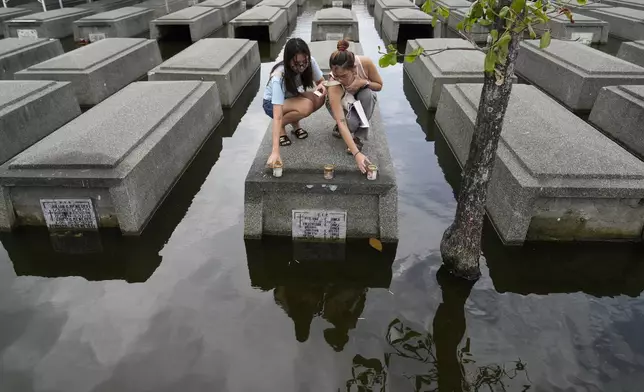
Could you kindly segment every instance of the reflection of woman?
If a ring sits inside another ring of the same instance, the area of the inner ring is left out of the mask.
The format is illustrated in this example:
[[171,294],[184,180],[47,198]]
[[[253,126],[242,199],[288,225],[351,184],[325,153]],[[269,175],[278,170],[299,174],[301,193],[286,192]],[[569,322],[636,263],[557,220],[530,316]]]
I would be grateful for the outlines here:
[[337,51],[331,54],[329,62],[331,70],[330,80],[328,84],[328,107],[337,123],[333,131],[333,135],[344,140],[348,148],[348,152],[353,155],[360,170],[365,173],[369,160],[361,151],[363,143],[361,138],[367,140],[368,127],[362,123],[355,107],[351,102],[352,98],[360,103],[368,120],[374,113],[376,101],[376,92],[382,89],[383,83],[375,65],[372,60],[364,56],[357,56],[352,52],[348,50],[350,43],[345,40],[340,40],[337,45]]
[[[273,135],[272,152],[266,163],[270,166],[277,162],[281,162],[279,147],[291,145],[291,141],[287,135],[285,126],[290,123],[293,127],[292,134],[299,139],[305,139],[309,134],[299,126],[299,122],[320,108],[324,102],[324,97],[326,90],[322,83],[324,82],[323,74],[314,58],[311,57],[308,45],[302,40],[298,38],[292,38],[285,44],[283,60],[273,68],[263,96],[263,107],[266,114],[273,119]],[[321,92],[320,96],[304,90],[314,86],[314,82],[318,84],[315,90]]]

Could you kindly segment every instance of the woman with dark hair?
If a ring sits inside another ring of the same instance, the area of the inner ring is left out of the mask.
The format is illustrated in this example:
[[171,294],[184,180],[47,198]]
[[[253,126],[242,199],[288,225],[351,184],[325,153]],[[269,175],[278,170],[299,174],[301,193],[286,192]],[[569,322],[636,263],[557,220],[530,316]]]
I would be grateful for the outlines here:
[[348,148],[348,153],[352,154],[360,171],[365,173],[370,160],[361,152],[363,144],[362,139],[367,140],[369,125],[361,121],[360,115],[362,110],[367,122],[373,114],[376,103],[376,92],[382,90],[383,82],[373,61],[366,56],[358,56],[348,50],[349,42],[343,39],[337,42],[337,50],[331,54],[329,61],[331,70],[330,81],[326,84],[328,88],[328,94],[327,107],[336,121],[336,125],[333,130],[333,135],[344,140]]
[[[273,119],[273,137],[272,152],[266,164],[272,167],[275,162],[281,162],[279,147],[291,145],[291,141],[287,135],[285,125],[290,124],[293,128],[291,132],[297,139],[305,139],[309,134],[300,127],[299,121],[309,116],[323,105],[326,94],[323,74],[315,59],[311,57],[309,47],[302,39],[292,38],[285,44],[283,60],[274,66],[263,96],[263,107],[266,114]],[[314,92],[305,90],[316,86]]]

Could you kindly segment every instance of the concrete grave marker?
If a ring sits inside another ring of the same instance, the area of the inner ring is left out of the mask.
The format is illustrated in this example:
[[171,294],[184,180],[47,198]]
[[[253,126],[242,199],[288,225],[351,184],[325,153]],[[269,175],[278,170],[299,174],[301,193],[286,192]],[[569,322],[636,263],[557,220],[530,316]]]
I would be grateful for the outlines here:
[[64,52],[61,44],[59,40],[42,39],[28,40],[16,38],[5,38],[0,41],[0,80],[13,80],[15,73],[31,66],[48,60],[63,54]]
[[37,37],[44,38],[64,38],[73,35],[73,22],[86,16],[92,15],[94,12],[90,10],[82,8],[64,8],[60,9],[21,16],[5,22],[5,29],[8,37],[18,37],[19,33],[23,37],[33,37],[34,34],[32,30],[36,31]]
[[85,17],[74,22],[74,37],[77,42],[83,39],[93,42],[107,38],[127,38],[141,35],[149,30],[149,24],[153,20],[154,10],[138,7],[125,7],[119,9]]
[[335,37],[341,37],[348,40],[359,42],[359,35],[358,20],[355,11],[343,8],[329,8],[318,10],[312,22],[311,37],[311,41],[319,41],[341,39]]

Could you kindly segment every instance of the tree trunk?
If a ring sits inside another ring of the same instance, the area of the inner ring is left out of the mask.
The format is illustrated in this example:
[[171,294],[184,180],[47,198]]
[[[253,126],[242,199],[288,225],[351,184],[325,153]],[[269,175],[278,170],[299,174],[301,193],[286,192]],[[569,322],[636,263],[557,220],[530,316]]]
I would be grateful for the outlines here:
[[513,32],[508,51],[508,57],[504,66],[497,66],[497,70],[503,75],[502,83],[497,84],[495,74],[486,72],[478,110],[475,128],[470,145],[469,155],[463,173],[457,208],[454,221],[444,233],[440,248],[443,261],[454,275],[470,280],[477,280],[480,275],[479,261],[480,257],[482,231],[487,195],[487,186],[492,173],[504,118],[512,87],[512,78],[519,47],[519,35]]

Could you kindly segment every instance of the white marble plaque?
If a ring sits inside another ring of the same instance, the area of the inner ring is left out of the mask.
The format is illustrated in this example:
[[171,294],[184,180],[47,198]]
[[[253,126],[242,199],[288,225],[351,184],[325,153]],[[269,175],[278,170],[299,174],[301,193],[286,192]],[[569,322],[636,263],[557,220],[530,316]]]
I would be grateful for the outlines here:
[[93,43],[104,39],[106,38],[106,34],[104,33],[90,33],[89,36],[89,41]]
[[591,45],[593,37],[593,33],[588,33],[574,32],[572,33],[571,34],[571,38],[572,40],[576,40],[581,43],[587,45]]
[[25,38],[36,39],[38,38],[38,34],[36,30],[34,29],[18,29],[17,32],[18,38]]
[[327,33],[326,36],[326,40],[336,41],[339,40],[343,39],[344,37],[343,33]]
[[343,6],[343,1],[341,0],[336,0],[332,1],[332,7],[337,7],[342,8]]
[[292,235],[294,240],[315,241],[343,241],[346,239],[347,217],[346,211],[305,210],[292,210]]
[[42,211],[48,228],[52,230],[61,229],[94,230],[98,229],[98,226],[93,204],[91,199],[41,199],[40,202]]

